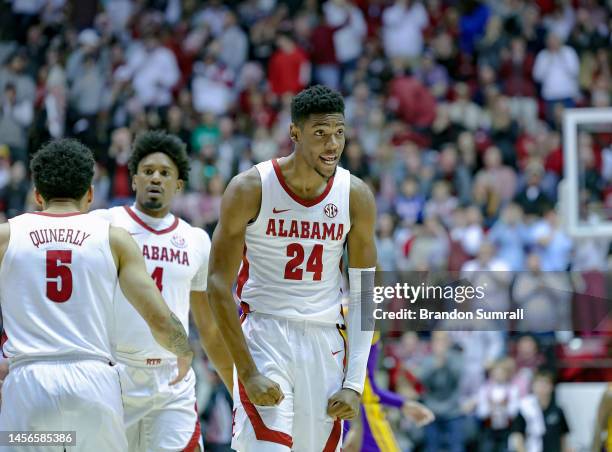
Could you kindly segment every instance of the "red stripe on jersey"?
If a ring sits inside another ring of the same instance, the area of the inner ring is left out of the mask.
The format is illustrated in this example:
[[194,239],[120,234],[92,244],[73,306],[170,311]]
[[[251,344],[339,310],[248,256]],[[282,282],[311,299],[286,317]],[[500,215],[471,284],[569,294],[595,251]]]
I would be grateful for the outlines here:
[[71,212],[61,213],[41,212],[29,212],[32,214],[51,217],[68,217],[72,216],[81,215],[84,213],[82,212]]
[[244,387],[242,383],[238,380],[240,400],[253,427],[257,439],[259,440],[271,442],[283,445],[291,448],[293,444],[292,438],[289,434],[271,429],[266,426],[255,406],[249,400]]
[[341,432],[341,421],[338,419],[336,419],[333,426],[329,437],[323,450],[323,452],[335,452],[337,447],[340,440]]
[[323,200],[328,194],[333,186],[334,176],[329,179],[326,186],[324,190],[320,195],[313,199],[305,199],[294,193],[291,189],[287,184],[283,176],[279,165],[277,159],[273,159],[272,162],[273,167],[279,182],[288,195],[295,201],[302,205],[306,207],[311,207],[317,204]]
[[200,426],[198,413],[197,406],[196,402],[195,407],[196,417],[195,428],[192,436],[189,442],[183,450],[183,452],[194,452],[199,445],[199,441],[201,434],[201,426]]
[[238,276],[237,283],[237,287],[236,294],[239,299],[241,299],[242,290],[244,285],[247,281],[249,277],[249,263],[247,257],[247,249],[245,244],[243,251],[242,265]]
[[156,230],[152,228],[148,225],[135,213],[132,210],[129,206],[124,206],[124,208],[130,217],[137,223],[142,227],[148,231],[158,235],[164,234],[172,231],[178,227],[179,223],[179,219],[175,216],[174,222],[168,228],[161,230]]

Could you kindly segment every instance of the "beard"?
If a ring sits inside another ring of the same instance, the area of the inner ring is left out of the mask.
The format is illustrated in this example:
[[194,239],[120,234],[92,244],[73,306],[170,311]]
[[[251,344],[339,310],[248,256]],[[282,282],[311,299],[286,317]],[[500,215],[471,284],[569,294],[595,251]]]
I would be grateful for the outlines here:
[[143,203],[143,207],[144,207],[150,210],[157,210],[162,208],[162,204],[160,201],[154,200],[148,200]]

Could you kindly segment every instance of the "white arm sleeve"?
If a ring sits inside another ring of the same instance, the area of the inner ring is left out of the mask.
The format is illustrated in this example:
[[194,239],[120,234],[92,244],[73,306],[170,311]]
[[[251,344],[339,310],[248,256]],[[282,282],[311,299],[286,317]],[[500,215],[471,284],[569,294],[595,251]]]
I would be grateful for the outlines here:
[[[349,388],[354,390],[361,394],[363,391],[367,368],[367,363],[374,332],[374,323],[366,325],[370,331],[362,331],[361,311],[362,305],[362,297],[366,297],[364,304],[367,306],[372,300],[373,294],[374,276],[375,268],[349,268],[350,295],[347,318],[348,354],[348,363],[343,388]],[[367,287],[362,287],[362,272],[367,272]]]
[[202,258],[200,262],[200,266],[198,270],[192,279],[191,284],[191,291],[198,291],[202,292],[207,290],[207,278],[209,257],[211,245],[210,239],[208,235],[204,230],[198,229],[198,233],[201,233],[202,239],[200,244],[203,248]]

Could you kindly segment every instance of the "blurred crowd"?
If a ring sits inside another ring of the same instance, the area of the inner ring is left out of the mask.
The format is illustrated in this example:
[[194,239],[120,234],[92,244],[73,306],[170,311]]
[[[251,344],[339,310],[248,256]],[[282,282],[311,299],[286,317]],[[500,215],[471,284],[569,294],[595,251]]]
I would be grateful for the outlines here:
[[[93,149],[96,155],[95,208],[132,202],[127,165],[132,140],[141,130],[163,128],[179,136],[186,144],[192,161],[189,184],[174,206],[175,213],[212,233],[218,218],[221,195],[232,176],[258,162],[292,152],[288,133],[291,95],[317,82],[342,91],[346,99],[347,143],[341,164],[370,185],[377,198],[379,263],[383,270],[530,271],[516,274],[512,281],[495,280],[500,296],[540,304],[540,312],[562,312],[576,331],[601,313],[581,310],[579,293],[606,298],[611,251],[609,239],[574,239],[564,232],[557,191],[563,170],[561,120],[564,107],[610,107],[612,89],[611,8],[606,0],[370,0],[249,0],[245,1],[151,0],[4,0],[0,2],[0,216],[3,220],[34,208],[28,172],[28,158],[47,139],[65,136],[77,137]],[[558,360],[559,335],[520,338],[498,332],[491,338],[450,333],[438,341],[412,334],[388,338],[383,373],[394,387],[419,395],[434,408],[443,398],[448,419],[476,419],[495,444],[498,426],[508,429],[521,396],[528,394],[537,365]],[[612,129],[598,133],[579,133],[581,216],[592,223],[612,218]],[[463,379],[473,388],[449,384],[457,376],[425,379],[445,382],[446,388],[429,388],[417,378],[405,380],[405,373],[417,375],[427,363],[416,363],[415,350],[425,359],[435,359],[441,346],[461,355]],[[205,413],[214,436],[223,437],[232,424],[219,381],[209,373],[213,404]],[[512,403],[505,414],[496,413],[481,391],[511,382]],[[548,286],[567,287],[568,299],[560,300],[537,282],[552,270]],[[593,347],[607,348],[602,338],[593,336]],[[441,426],[452,435],[457,428],[451,421]]]

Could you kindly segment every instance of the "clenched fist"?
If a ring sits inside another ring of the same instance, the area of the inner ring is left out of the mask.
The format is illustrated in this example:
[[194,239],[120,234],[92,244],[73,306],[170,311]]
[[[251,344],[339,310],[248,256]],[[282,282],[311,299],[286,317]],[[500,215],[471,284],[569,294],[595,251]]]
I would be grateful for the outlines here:
[[272,406],[280,404],[284,397],[279,384],[259,373],[257,373],[242,382],[249,399],[254,405],[265,406]]
[[328,402],[327,410],[327,414],[334,419],[344,419],[349,420],[353,419],[358,415],[361,395],[353,389],[344,388],[332,395]]

